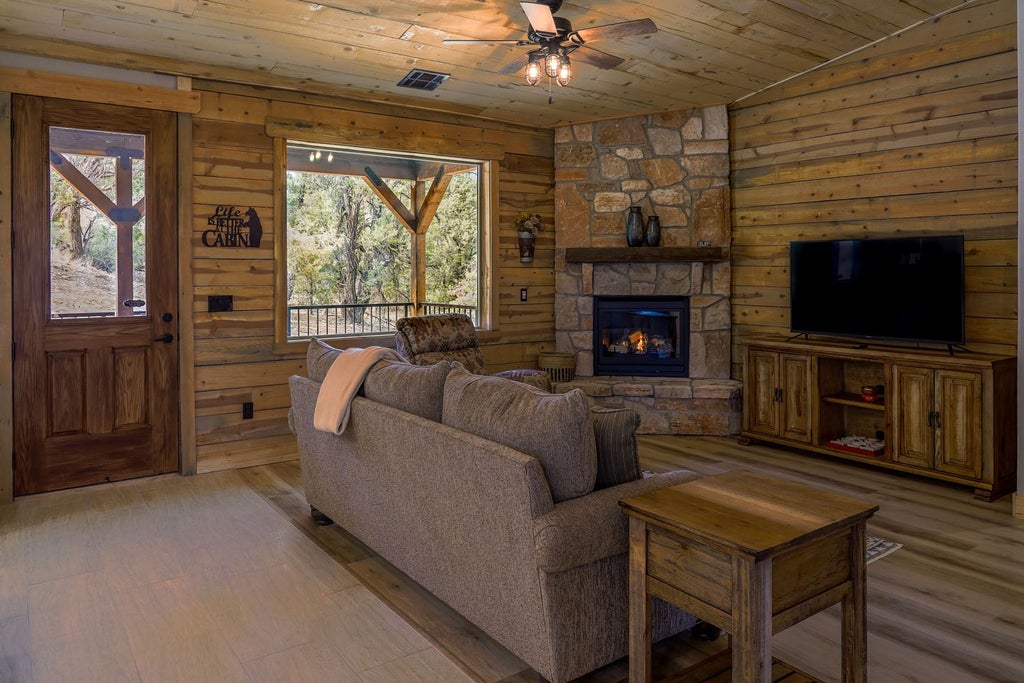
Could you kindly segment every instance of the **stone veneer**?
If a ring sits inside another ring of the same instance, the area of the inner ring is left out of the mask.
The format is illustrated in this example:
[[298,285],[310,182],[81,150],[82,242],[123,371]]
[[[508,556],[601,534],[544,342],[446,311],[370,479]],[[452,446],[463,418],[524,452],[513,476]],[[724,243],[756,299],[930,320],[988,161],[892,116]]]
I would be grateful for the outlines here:
[[[706,108],[561,127],[555,130],[555,277],[555,322],[557,350],[577,352],[577,382],[560,387],[580,386],[599,403],[634,406],[642,415],[641,433],[735,433],[739,426],[738,384],[730,379],[731,323],[729,261],[645,263],[565,263],[566,247],[625,247],[625,217],[630,205],[640,205],[645,218],[657,213],[662,227],[661,245],[684,247],[710,246],[728,249],[730,243],[728,114],[725,105]],[[689,378],[593,378],[593,299],[593,295],[681,295],[690,297]],[[703,386],[697,380],[716,380]],[[706,385],[713,396],[703,396]]]

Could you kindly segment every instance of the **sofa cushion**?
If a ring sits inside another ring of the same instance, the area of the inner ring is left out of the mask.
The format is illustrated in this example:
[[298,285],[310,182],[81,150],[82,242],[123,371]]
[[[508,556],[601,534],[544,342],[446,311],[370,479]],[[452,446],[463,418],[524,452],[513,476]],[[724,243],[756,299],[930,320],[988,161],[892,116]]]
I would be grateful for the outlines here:
[[343,352],[339,349],[335,348],[316,338],[312,338],[307,348],[307,376],[311,379],[318,382],[322,382],[336,357]]
[[445,380],[451,369],[451,362],[442,361],[432,365],[415,365],[397,361],[383,360],[376,363],[366,375],[361,392],[366,398],[437,422],[441,422]]
[[593,490],[597,468],[594,434],[587,397],[579,388],[564,394],[549,394],[522,383],[498,377],[475,375],[456,365],[449,374],[445,383],[442,422],[458,429],[504,444],[538,459],[543,467],[555,502],[581,496]]
[[594,488],[597,490],[640,479],[641,475],[635,434],[640,422],[639,416],[634,410],[627,408],[612,408],[595,405],[591,410],[595,435],[597,458],[597,475]]

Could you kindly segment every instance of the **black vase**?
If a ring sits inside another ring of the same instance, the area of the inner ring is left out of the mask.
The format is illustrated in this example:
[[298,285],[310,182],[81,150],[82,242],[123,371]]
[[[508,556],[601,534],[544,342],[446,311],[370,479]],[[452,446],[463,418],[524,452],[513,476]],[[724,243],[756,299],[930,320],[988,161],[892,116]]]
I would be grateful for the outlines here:
[[631,247],[643,246],[645,237],[644,222],[640,206],[631,206],[627,215],[626,224],[626,237],[627,245]]
[[659,246],[660,242],[661,233],[660,218],[656,215],[650,215],[647,220],[645,234],[645,243],[649,246],[654,247]]

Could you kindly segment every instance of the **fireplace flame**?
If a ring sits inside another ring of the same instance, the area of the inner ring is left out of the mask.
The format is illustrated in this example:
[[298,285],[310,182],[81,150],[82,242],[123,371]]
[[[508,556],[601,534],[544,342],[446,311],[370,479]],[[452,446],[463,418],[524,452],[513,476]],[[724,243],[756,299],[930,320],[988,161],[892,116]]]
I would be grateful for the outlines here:
[[648,345],[648,337],[642,330],[637,330],[628,335],[631,346],[634,349],[639,353],[645,353]]

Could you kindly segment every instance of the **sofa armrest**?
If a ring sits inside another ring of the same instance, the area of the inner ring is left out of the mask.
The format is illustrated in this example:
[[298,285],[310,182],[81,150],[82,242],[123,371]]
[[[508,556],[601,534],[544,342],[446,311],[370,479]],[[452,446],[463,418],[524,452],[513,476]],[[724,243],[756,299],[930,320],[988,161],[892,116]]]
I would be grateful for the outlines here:
[[695,479],[701,475],[689,470],[678,470],[648,477],[600,490],[556,504],[552,510],[534,520],[534,537],[538,568],[548,573],[563,571],[628,551],[628,519],[617,502],[622,498],[638,495]]

